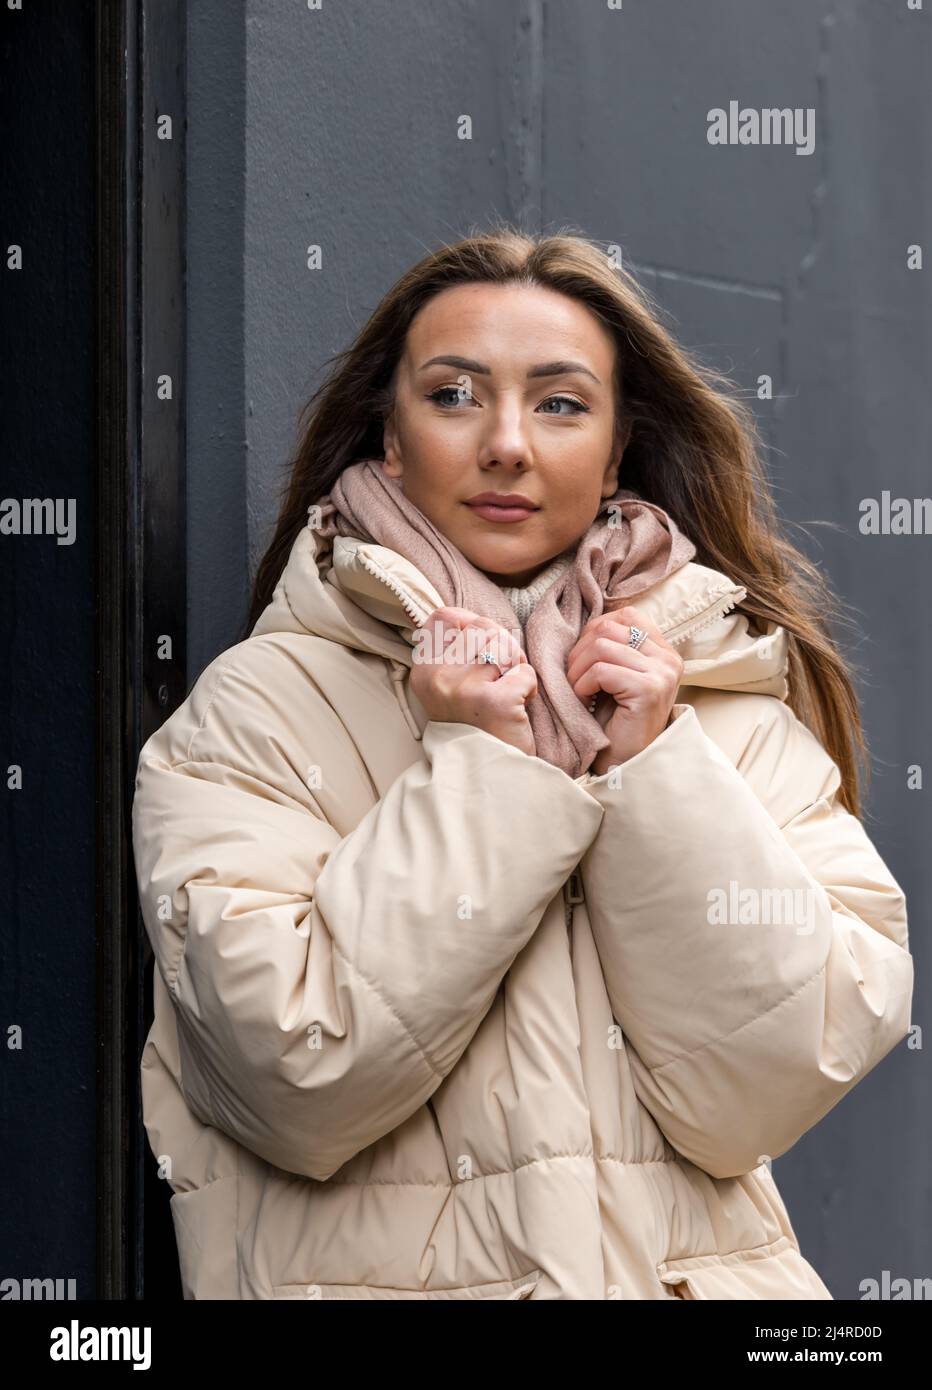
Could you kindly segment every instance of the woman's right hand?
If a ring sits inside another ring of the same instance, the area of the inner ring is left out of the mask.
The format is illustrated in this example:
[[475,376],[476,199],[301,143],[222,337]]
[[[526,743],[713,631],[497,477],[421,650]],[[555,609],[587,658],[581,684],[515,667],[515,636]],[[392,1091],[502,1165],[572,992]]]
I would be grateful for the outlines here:
[[[496,622],[464,608],[443,607],[436,609],[418,632],[409,685],[431,720],[459,722],[477,727],[534,757],[536,746],[525,703],[537,693],[537,675],[514,636]],[[485,649],[491,651],[498,664],[477,664],[477,654]]]

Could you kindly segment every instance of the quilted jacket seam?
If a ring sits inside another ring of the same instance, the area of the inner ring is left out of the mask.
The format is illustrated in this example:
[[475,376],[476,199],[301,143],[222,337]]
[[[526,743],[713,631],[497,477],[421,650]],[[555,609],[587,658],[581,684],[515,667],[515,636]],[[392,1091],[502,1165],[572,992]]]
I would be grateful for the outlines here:
[[[761,1242],[754,1246],[739,1246],[727,1251],[713,1250],[687,1255],[669,1255],[662,1261],[657,1262],[658,1271],[673,1266],[681,1266],[700,1261],[716,1261],[722,1265],[735,1257],[744,1260],[747,1256],[748,1262],[755,1262],[761,1259],[775,1257],[787,1249],[795,1250],[799,1254],[799,1248],[795,1239],[785,1232],[772,1240]],[[710,1267],[706,1265],[699,1268]]]
[[186,760],[191,760],[191,752],[195,739],[203,731],[208,715],[221,686],[232,666],[234,648],[227,654],[227,660],[223,662],[219,670],[214,685],[197,726],[193,731],[188,741],[186,752]]
[[[389,1015],[398,1025],[433,1074],[442,1082],[446,1075],[439,1069],[405,1021],[381,991],[340,948],[337,942],[331,937],[333,949],[361,981],[374,993]],[[178,980],[186,952],[187,932],[184,939],[178,961],[171,979],[166,981],[171,997],[175,1000],[179,1007],[183,1007],[178,991]]]
[[[274,783],[257,776],[255,772],[226,761],[212,757],[197,758],[189,757],[170,762],[163,763],[163,768],[173,772],[186,767],[218,767],[273,788],[276,793],[285,798],[297,809],[307,815],[313,815],[306,805]],[[315,817],[322,821],[332,829],[321,812]]]
[[738,1025],[727,1033],[705,1043],[690,1051],[681,1053],[653,1067],[648,1067],[649,1072],[653,1077],[665,1069],[685,1060],[690,1059],[733,1038],[744,1030],[756,1025],[794,1000],[799,994],[822,976],[827,968],[824,961],[817,971],[789,994],[769,1007],[770,1008]]
[[[514,1176],[517,1172],[554,1161],[575,1160],[593,1161],[594,1157],[591,1152],[579,1151],[550,1154],[535,1157],[501,1170],[489,1170],[477,1173],[470,1177],[458,1180],[447,1178],[431,1182],[372,1179],[357,1182],[328,1180],[328,1186],[353,1187],[365,1188],[374,1187],[407,1187],[437,1189],[461,1188],[473,1183],[501,1177]],[[648,1162],[665,1162],[668,1160],[649,1160]]]
[[401,1028],[435,1076],[441,1081],[445,1079],[445,1074],[438,1067],[403,1018],[374,982],[344,953],[335,939],[331,936],[333,949],[362,982],[372,990],[389,1014]]

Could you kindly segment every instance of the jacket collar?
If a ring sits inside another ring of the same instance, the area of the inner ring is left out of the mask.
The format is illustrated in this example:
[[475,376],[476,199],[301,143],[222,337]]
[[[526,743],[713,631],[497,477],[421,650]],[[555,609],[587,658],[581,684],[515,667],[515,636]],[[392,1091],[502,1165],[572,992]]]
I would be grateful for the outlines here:
[[[339,535],[328,541],[306,526],[297,538],[272,600],[252,631],[253,637],[275,631],[303,631],[411,666],[415,630],[443,601],[426,576],[406,557],[386,547]],[[747,590],[720,571],[690,561],[633,602],[677,648],[685,664],[682,684],[770,694],[786,699],[787,635],[784,628],[771,622],[763,634],[749,632],[747,617],[735,611]]]

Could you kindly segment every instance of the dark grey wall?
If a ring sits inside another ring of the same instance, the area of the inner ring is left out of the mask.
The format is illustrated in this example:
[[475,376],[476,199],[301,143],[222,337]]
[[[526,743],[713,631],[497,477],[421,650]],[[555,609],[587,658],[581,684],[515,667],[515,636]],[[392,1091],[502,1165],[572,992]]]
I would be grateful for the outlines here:
[[[345,345],[393,280],[425,250],[502,214],[540,231],[566,223],[615,244],[672,315],[680,340],[735,376],[756,406],[777,502],[789,522],[824,522],[794,534],[858,613],[855,648],[876,772],[867,826],[909,895],[917,981],[914,1020],[924,1024],[928,972],[924,927],[930,887],[928,792],[907,789],[907,768],[926,760],[932,648],[925,610],[932,536],[860,535],[859,501],[882,493],[918,498],[928,491],[931,308],[927,271],[907,270],[907,246],[926,240],[931,145],[930,16],[898,0],[625,0],[618,10],[599,0],[344,0],[313,11],[291,0],[191,0],[189,27],[189,439],[191,599],[189,661],[192,677],[232,639],[245,613],[247,580],[268,537],[300,406],[319,379],[322,360]],[[905,1043],[773,1168],[805,1250],[838,1298],[858,1297],[860,1280],[882,1275],[921,1277],[929,1272],[929,1070],[924,1052]],[[806,157],[785,146],[711,146],[706,112],[734,100],[747,107],[815,108],[815,149]],[[304,265],[309,243],[323,247],[322,271]],[[757,378],[772,375],[774,400],[757,400]],[[473,141],[457,140],[457,117],[472,116]]]
[[189,593],[188,640],[190,682],[211,658],[233,641],[247,601],[246,450],[244,359],[246,342],[244,304],[247,282],[244,248],[246,6],[226,0],[191,0],[188,7],[186,173],[186,308],[189,326],[186,357],[188,514],[187,533]]

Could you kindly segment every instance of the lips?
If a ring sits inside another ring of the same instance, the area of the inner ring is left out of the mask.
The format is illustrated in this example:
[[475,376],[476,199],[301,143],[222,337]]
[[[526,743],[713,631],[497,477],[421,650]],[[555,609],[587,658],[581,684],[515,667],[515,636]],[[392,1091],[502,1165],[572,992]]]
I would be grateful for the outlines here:
[[466,503],[472,511],[487,520],[500,523],[517,522],[526,519],[540,508],[519,497],[507,497],[502,500],[494,500],[487,496],[481,496]]

